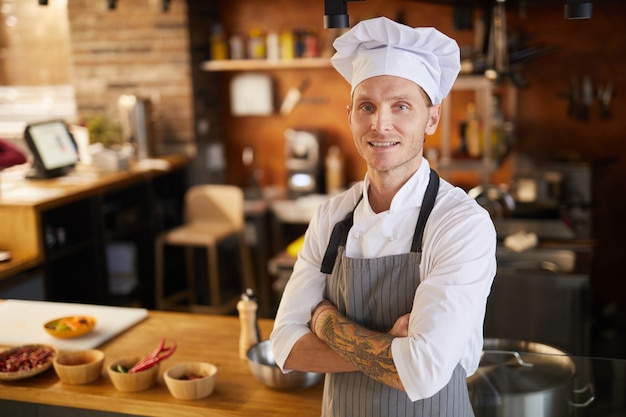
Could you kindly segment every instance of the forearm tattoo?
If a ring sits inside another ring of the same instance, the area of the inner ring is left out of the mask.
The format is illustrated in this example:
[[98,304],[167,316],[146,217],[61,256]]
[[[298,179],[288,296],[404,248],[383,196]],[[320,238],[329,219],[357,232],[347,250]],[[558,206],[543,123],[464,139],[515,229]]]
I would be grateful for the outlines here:
[[372,331],[334,314],[328,314],[322,323],[321,334],[326,343],[335,351],[363,372],[372,378],[386,384],[397,387],[399,381],[396,368],[393,362],[391,351],[391,343],[393,339],[391,335]]

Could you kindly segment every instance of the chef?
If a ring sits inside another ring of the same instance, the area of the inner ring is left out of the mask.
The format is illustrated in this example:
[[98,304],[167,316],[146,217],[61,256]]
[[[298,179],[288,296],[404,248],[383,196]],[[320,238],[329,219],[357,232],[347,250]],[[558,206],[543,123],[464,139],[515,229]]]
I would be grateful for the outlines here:
[[482,331],[486,302],[496,270],[495,254],[496,234],[488,213],[461,189],[440,178],[423,156],[424,137],[435,132],[441,117],[441,102],[448,94],[461,68],[457,43],[434,28],[413,28],[382,17],[360,22],[334,42],[333,66],[351,85],[351,99],[346,111],[356,149],[368,165],[364,180],[322,204],[311,220],[291,278],[285,288],[270,339],[275,357],[283,371],[298,370],[326,373],[322,410],[322,416],[473,416],[465,379],[477,369],[483,341]]

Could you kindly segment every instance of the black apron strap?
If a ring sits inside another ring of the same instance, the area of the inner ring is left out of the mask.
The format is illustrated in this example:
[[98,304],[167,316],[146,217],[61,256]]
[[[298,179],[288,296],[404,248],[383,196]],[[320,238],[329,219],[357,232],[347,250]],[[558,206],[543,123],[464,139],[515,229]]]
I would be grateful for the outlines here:
[[411,252],[422,252],[422,242],[425,226],[429,216],[434,206],[439,187],[440,180],[438,174],[431,168],[430,174],[430,178],[424,197],[422,205],[416,226],[411,248]]
[[[353,219],[354,209],[349,212],[343,220],[335,224],[323,259],[320,271],[326,274],[331,274],[334,266],[338,251],[339,246],[345,246],[347,239],[348,233],[353,224]],[[355,206],[355,208],[359,204],[363,197],[362,193]]]
[[[411,252],[422,252],[422,241],[425,225],[434,206],[439,187],[439,176],[435,171],[431,169],[429,182],[426,189],[422,206],[416,226],[411,248]],[[331,274],[335,263],[339,247],[346,244],[348,233],[353,224],[353,218],[354,210],[347,214],[345,218],[334,226],[322,263],[320,270],[322,273]],[[359,204],[363,196],[361,195],[355,206]]]

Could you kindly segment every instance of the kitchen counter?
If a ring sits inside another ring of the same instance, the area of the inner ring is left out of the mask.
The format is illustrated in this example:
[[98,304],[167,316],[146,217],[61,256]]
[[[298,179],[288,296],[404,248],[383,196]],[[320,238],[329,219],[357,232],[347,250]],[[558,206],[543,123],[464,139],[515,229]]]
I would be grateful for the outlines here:
[[12,257],[10,261],[0,263],[0,280],[42,264],[45,260],[39,217],[43,210],[58,207],[76,200],[112,190],[169,172],[184,168],[190,162],[187,157],[180,155],[159,158],[160,165],[151,166],[147,164],[133,167],[128,170],[112,172],[95,172],[88,167],[78,166],[76,170],[63,177],[48,179],[39,179],[33,180],[24,178],[25,172],[17,170],[3,172],[0,182],[0,223],[5,227],[0,237],[0,249],[11,251]]
[[[28,413],[36,407],[41,409],[54,408],[50,415],[65,415],[63,407],[71,407],[72,416],[89,416],[93,409],[97,416],[109,416],[112,412],[127,415],[179,417],[213,416],[217,417],[252,416],[257,417],[320,416],[323,383],[304,390],[280,391],[270,389],[255,380],[248,368],[247,361],[238,358],[239,321],[237,317],[149,311],[146,319],[100,347],[106,353],[105,366],[119,357],[136,354],[141,355],[153,350],[164,335],[168,345],[175,340],[179,346],[174,355],[162,363],[157,384],[146,391],[134,393],[119,392],[115,389],[104,372],[100,379],[90,384],[78,386],[65,385],[59,381],[53,369],[29,379],[8,382],[0,381],[0,415],[45,415],[39,410]],[[572,410],[571,417],[614,417],[626,415],[626,402],[623,397],[626,390],[626,360],[579,356],[571,356],[576,371],[571,388],[593,388],[576,396],[576,403],[589,402],[588,406]],[[162,374],[168,368],[182,361],[209,361],[219,367],[215,390],[209,397],[192,401],[178,400],[171,396],[163,381]],[[273,322],[268,319],[260,319],[259,324],[263,338],[268,338]],[[528,360],[532,363],[542,361],[539,354],[530,354]],[[544,358],[555,358],[551,353]],[[530,358],[537,355],[536,361]],[[592,394],[596,398],[590,401]]]
[[[239,321],[237,317],[150,311],[148,318],[100,347],[106,353],[105,366],[119,357],[136,354],[142,356],[153,350],[164,336],[168,345],[175,340],[179,346],[173,356],[162,363],[159,378],[155,386],[143,392],[131,393],[120,392],[115,389],[103,370],[103,377],[91,384],[78,386],[64,385],[57,377],[53,369],[29,379],[8,382],[0,381],[0,400],[5,400],[145,416],[180,417],[207,416],[276,416],[319,416],[320,412],[323,383],[304,390],[280,391],[270,389],[255,380],[248,367],[247,361],[238,358]],[[162,375],[166,369],[183,361],[206,361],[214,364],[219,368],[215,390],[209,397],[192,401],[178,400],[171,396],[164,383]],[[273,322],[267,319],[260,319],[259,324],[264,340],[269,336]]]
[[[140,305],[147,308],[154,307],[154,238],[162,230],[179,225],[182,220],[184,193],[188,186],[188,156],[174,155],[162,158],[142,160],[132,165],[129,169],[111,172],[97,172],[90,166],[80,166],[65,176],[48,179],[24,179],[25,171],[15,170],[1,172],[0,223],[3,227],[0,237],[0,250],[11,251],[11,260],[0,263],[0,290],[8,289],[20,285],[33,285],[27,281],[31,272],[36,269],[44,292],[40,299],[91,304],[116,305]],[[111,265],[112,253],[123,251],[128,261]]]

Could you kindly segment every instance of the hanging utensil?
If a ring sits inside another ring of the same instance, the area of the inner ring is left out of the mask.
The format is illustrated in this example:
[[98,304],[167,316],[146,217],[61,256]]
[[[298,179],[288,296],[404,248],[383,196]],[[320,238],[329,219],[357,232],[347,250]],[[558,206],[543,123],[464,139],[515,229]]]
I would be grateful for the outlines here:
[[609,80],[607,86],[603,89],[599,91],[600,109],[600,116],[603,118],[610,118],[610,103],[612,98],[614,85],[613,84],[613,80]]
[[570,81],[569,96],[568,116],[572,117],[576,117],[579,112],[580,101],[580,94],[579,89],[578,82],[577,78],[573,76]]
[[493,29],[495,49],[495,69],[499,76],[506,74],[508,74],[508,45],[506,23],[506,15],[505,0],[497,0],[493,12]]
[[302,81],[299,87],[293,87],[289,89],[281,105],[280,112],[283,115],[289,115],[300,101],[302,97],[303,92],[306,90],[310,83],[310,79],[306,79]]
[[583,78],[581,100],[582,100],[580,108],[579,117],[582,120],[589,120],[589,115],[593,102],[593,87],[591,79],[587,74]]

